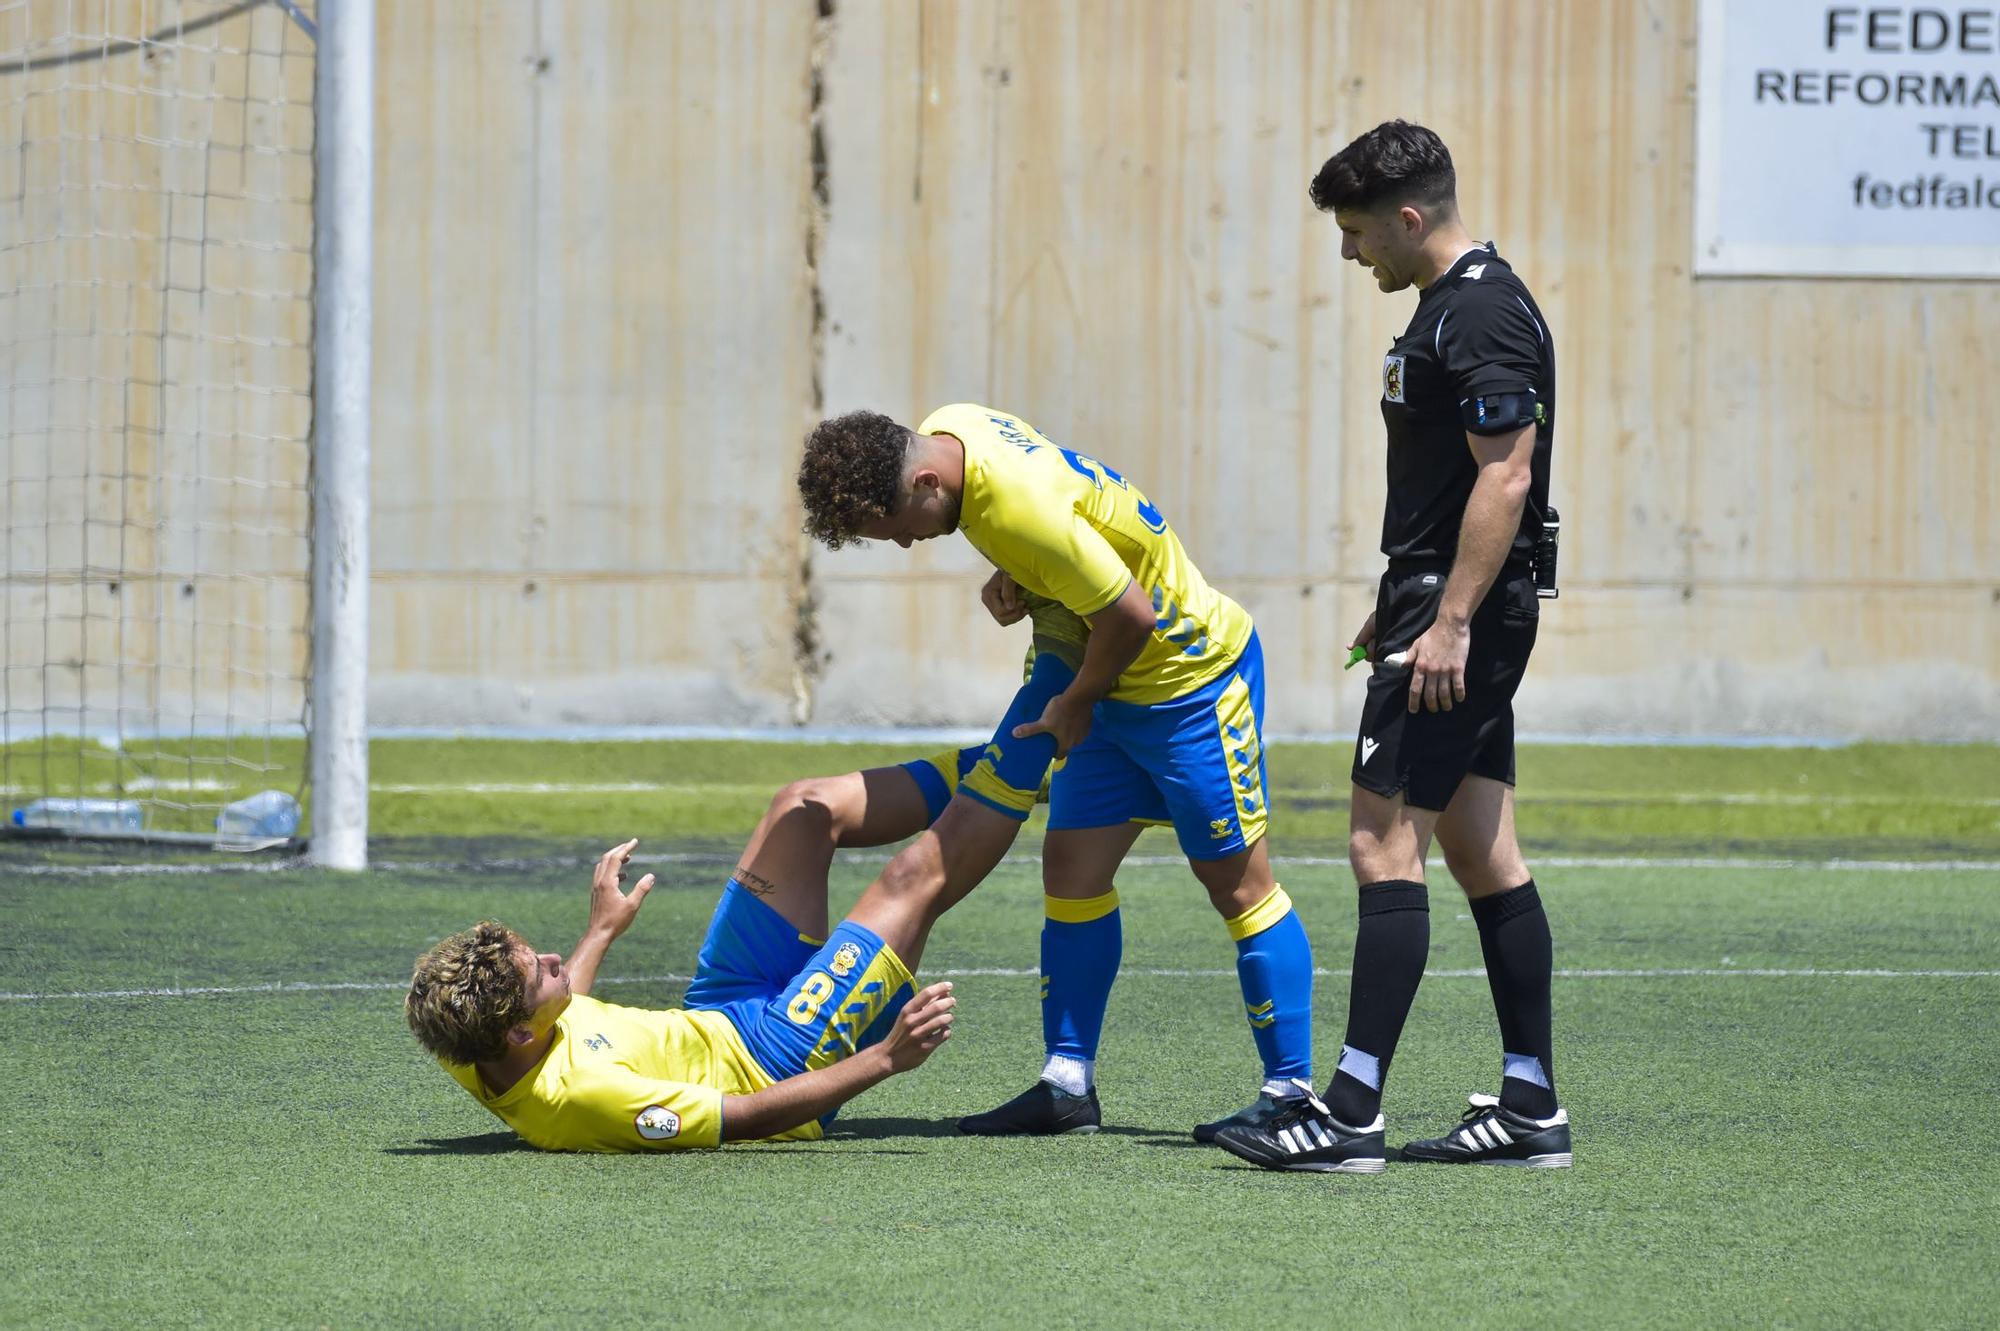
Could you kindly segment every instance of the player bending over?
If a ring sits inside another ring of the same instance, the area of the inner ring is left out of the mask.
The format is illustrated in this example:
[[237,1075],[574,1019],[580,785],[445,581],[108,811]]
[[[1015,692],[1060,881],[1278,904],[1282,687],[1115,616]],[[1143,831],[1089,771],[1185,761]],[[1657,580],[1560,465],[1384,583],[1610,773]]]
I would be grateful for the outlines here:
[[[587,928],[566,962],[491,920],[445,940],[418,959],[404,1009],[412,1031],[471,1095],[533,1145],[546,1149],[617,1151],[705,1147],[742,1140],[816,1139],[839,1106],[887,1077],[917,1067],[949,1036],[955,1002],[946,983],[916,991],[912,975],[933,922],[982,880],[1009,848],[1046,778],[1054,740],[1013,741],[1012,728],[1033,720],[1073,680],[1086,629],[1058,607],[1039,606],[1031,671],[990,744],[891,767],[796,782],[776,794],[725,887],[700,949],[695,976],[679,1009],[651,1010],[609,1004],[589,995],[607,947],[630,925],[655,880],[647,874],[627,893],[620,887],[635,840],[607,851],[595,866]],[[882,845],[922,831],[923,835],[892,860],[841,924],[827,934],[827,873],[836,847]]]
[[1267,828],[1262,649],[1249,613],[1205,580],[1165,517],[1130,479],[1102,462],[1059,445],[1016,415],[962,402],[935,410],[915,431],[865,410],[822,421],[808,438],[797,479],[809,533],[832,549],[860,539],[912,544],[957,532],[998,569],[981,593],[989,612],[1003,625],[1021,618],[1023,594],[1059,600],[1093,629],[1074,683],[1016,735],[1055,735],[1064,764],[1051,780],[1049,829],[1043,843],[1042,1020],[1046,1061],[1036,1083],[993,1110],[960,1119],[959,1129],[978,1136],[1096,1131],[1102,1118],[1095,1077],[1097,1050],[1122,952],[1122,917],[1114,876],[1146,823],[1168,823],[1234,944],[1243,1004],[1264,1076],[1251,1106],[1193,1128],[1196,1141],[1211,1141],[1224,1126],[1257,1124],[1302,1102],[1311,1089],[1312,951],[1291,899],[1273,877]]

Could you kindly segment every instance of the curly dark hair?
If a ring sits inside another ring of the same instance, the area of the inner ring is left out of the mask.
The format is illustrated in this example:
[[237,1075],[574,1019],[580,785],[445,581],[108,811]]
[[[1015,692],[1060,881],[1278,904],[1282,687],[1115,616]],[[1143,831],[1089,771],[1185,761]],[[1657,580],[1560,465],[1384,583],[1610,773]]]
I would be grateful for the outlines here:
[[497,1059],[505,1052],[507,1032],[533,1015],[527,1003],[527,985],[517,952],[524,940],[502,924],[488,920],[440,942],[417,960],[405,1004],[406,1020],[420,1043],[433,1054],[455,1064],[469,1064]]
[[855,540],[860,525],[893,514],[900,504],[902,476],[910,432],[880,412],[857,411],[822,421],[808,436],[797,476],[807,533],[833,550]]
[[1435,131],[1400,119],[1383,123],[1361,135],[1326,161],[1312,181],[1309,192],[1314,206],[1322,211],[1371,210],[1382,204],[1415,204],[1432,211],[1455,212],[1455,171],[1448,149]]

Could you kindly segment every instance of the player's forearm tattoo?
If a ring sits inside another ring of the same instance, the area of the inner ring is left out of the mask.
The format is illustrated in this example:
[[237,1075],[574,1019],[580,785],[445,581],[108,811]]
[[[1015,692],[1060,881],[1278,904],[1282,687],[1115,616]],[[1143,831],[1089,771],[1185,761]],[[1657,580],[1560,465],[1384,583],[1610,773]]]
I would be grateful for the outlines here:
[[733,874],[734,879],[747,890],[759,896],[767,896],[773,894],[778,889],[776,884],[744,867],[738,867]]

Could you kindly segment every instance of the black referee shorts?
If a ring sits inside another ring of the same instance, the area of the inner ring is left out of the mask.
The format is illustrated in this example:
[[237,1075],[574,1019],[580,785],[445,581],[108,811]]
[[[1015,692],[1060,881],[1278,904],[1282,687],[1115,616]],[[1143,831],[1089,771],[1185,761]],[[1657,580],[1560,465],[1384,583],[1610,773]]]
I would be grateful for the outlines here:
[[[1468,773],[1514,785],[1515,777],[1513,698],[1536,641],[1539,607],[1531,573],[1506,567],[1471,620],[1465,699],[1446,712],[1408,711],[1410,668],[1375,664],[1363,708],[1351,776],[1355,785],[1390,799],[1401,793],[1407,805],[1442,812]],[[1381,579],[1375,615],[1375,658],[1407,650],[1434,621],[1449,569],[1438,565],[1392,566]]]

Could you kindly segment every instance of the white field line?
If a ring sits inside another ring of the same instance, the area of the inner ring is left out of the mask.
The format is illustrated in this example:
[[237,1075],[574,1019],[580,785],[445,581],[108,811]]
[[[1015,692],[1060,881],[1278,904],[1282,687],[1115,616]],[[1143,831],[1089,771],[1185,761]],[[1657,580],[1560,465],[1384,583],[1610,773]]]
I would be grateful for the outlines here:
[[[2000,970],[1845,968],[1664,967],[1660,968],[1564,968],[1554,971],[1555,978],[1568,980],[1715,978],[1815,979],[2000,979]],[[404,990],[408,982],[275,982],[255,985],[139,988],[89,991],[0,992],[0,1002],[33,1002],[138,998],[177,998],[335,992],[387,992]],[[923,980],[967,978],[1028,978],[1040,975],[1035,968],[969,967],[925,971]],[[1234,979],[1238,971],[1220,968],[1124,968],[1120,975],[1169,979]],[[649,976],[599,977],[597,985],[612,986],[691,982],[692,976],[669,973]],[[1484,968],[1452,968],[1426,971],[1429,979],[1486,979]],[[1351,969],[1315,968],[1316,977],[1351,977]]]
[[770,783],[717,783],[703,782],[669,783],[632,781],[628,782],[524,782],[371,784],[371,792],[403,794],[533,794],[578,795],[620,793],[653,793],[691,795],[714,794],[749,794],[769,796],[773,789]]
[[[227,782],[213,778],[156,777],[136,776],[126,779],[122,784],[109,781],[88,782],[81,785],[63,785],[58,793],[65,796],[78,792],[94,796],[108,796],[119,793],[138,795],[149,793],[218,793],[237,788],[249,789],[257,784],[253,781]],[[42,786],[16,785],[0,785],[0,797],[37,796],[46,793]]]
[[[1534,798],[1557,802],[1586,802],[1594,804],[1671,805],[1697,806],[1727,805],[1790,807],[1833,806],[1892,806],[1910,803],[1907,797],[1865,794],[1813,794],[1794,792],[1613,792],[1574,790],[1532,791]],[[737,794],[770,795],[770,783],[661,782],[629,781],[625,782],[529,782],[372,784],[373,792],[430,795],[465,793],[508,794],[591,794],[614,793]],[[2000,808],[2000,797],[1928,797],[1922,802],[1933,807]],[[1329,799],[1345,798],[1335,793]]]
[[[482,794],[575,796],[608,794],[741,795],[770,795],[770,783],[614,781],[594,782],[544,781],[506,782],[427,782],[371,784],[372,793],[418,795]],[[1786,807],[1881,807],[1909,803],[1908,798],[1890,795],[1783,792],[1616,792],[1573,790],[1532,791],[1534,798],[1555,802],[1581,802],[1597,805],[1635,805]],[[188,779],[135,777],[127,780],[121,788],[130,794],[151,791],[217,792],[257,786],[255,779],[229,782],[208,778]],[[2000,797],[1932,796],[1922,802],[1933,807],[2000,809]],[[102,781],[85,784],[80,790],[95,795],[115,794],[120,788],[114,782]],[[37,787],[0,785],[0,796],[37,794]],[[1336,793],[1329,800],[1344,798]]]
[[[371,783],[371,792],[381,794],[512,794],[584,795],[624,793],[771,795],[772,783],[654,782],[636,781],[610,782],[522,782],[384,783]],[[136,794],[148,792],[218,792],[256,789],[260,783],[253,779],[226,782],[210,778],[185,779],[134,777],[119,785],[108,780],[63,787],[64,795],[76,791],[95,796],[106,796],[121,792]],[[41,794],[38,786],[0,786],[0,796]]]
[[[1771,872],[2000,873],[2000,859],[1900,860],[1829,859],[1809,860],[1744,857],[1553,855],[1531,857],[1531,869],[1732,870]],[[0,866],[0,884],[10,877],[202,876],[211,874],[287,872],[305,867],[298,858],[155,864],[131,863]],[[592,861],[586,857],[554,857],[448,860],[376,861],[370,869],[380,873],[523,872],[562,869],[587,870]],[[710,852],[634,853],[633,864],[733,867],[741,857]],[[1350,862],[1343,856],[1278,856],[1271,857],[1276,867],[1346,868]],[[1184,859],[1169,855],[1130,855],[1122,863],[1133,868],[1183,867]],[[862,866],[886,864],[888,856],[875,851],[839,852],[839,863]],[[1015,866],[1040,864],[1040,857],[1030,852],[1007,855],[1002,863]],[[1439,857],[1428,861],[1430,868],[1445,867]]]

